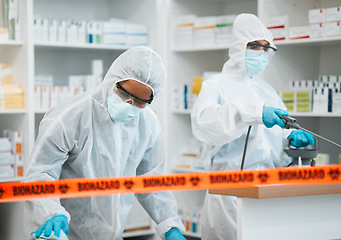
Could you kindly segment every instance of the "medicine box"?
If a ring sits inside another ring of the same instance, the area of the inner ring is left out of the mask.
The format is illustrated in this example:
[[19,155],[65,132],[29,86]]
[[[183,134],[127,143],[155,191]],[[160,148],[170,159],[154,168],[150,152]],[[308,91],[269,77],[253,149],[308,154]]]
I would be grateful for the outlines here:
[[312,9],[308,11],[309,17],[309,21],[310,25],[312,23],[321,23],[325,22],[325,10],[321,8],[322,9]]

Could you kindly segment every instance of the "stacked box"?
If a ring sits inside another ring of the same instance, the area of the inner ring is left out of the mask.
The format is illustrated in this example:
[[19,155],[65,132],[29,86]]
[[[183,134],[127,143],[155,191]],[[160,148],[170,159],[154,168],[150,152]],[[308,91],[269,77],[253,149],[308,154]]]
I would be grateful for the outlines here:
[[296,111],[295,110],[294,105],[295,107],[295,92],[293,91],[286,91],[281,93],[282,97],[282,99],[284,103],[287,108],[287,111],[292,112]]
[[296,93],[296,111],[299,112],[310,112],[311,110],[311,91],[299,91],[297,92]]
[[0,109],[21,109],[25,108],[24,101],[24,92],[22,86],[17,84],[3,84],[5,85],[0,85]]
[[4,138],[0,138],[0,178],[13,178],[15,175],[15,169],[14,165],[15,161],[15,157],[13,152],[12,149],[12,142],[10,138],[8,137],[2,137]]
[[23,177],[24,168],[23,159],[23,139],[22,132],[18,131],[15,131],[6,129],[5,131],[4,129],[4,136],[9,138],[11,140],[12,144],[12,148],[11,150],[14,155],[14,176],[17,177]]
[[234,20],[236,17],[236,15],[225,15],[223,16],[217,16],[216,19],[215,38],[215,44],[218,46],[223,45],[221,46],[225,46],[230,43],[232,34],[232,29]]
[[193,47],[194,43],[194,23],[196,16],[194,15],[181,15],[176,17],[175,16],[174,39],[174,44],[172,44],[176,47]]
[[194,42],[195,46],[214,46],[215,44],[215,39],[216,21],[216,17],[212,16],[207,16],[209,17],[200,17],[195,19],[194,26]]
[[273,34],[274,40],[285,40],[288,38],[289,18],[287,15],[284,15],[280,16],[273,16],[268,18],[266,22],[266,26],[270,31]]

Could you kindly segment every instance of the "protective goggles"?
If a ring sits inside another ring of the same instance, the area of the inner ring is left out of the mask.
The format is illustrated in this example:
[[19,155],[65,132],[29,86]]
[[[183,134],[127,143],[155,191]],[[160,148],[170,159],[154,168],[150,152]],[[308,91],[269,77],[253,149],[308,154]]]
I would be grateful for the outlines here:
[[150,98],[151,99],[145,100],[147,99],[143,99],[129,92],[121,86],[119,82],[116,83],[116,89],[115,87],[114,91],[122,100],[135,106],[139,108],[143,108],[146,107],[147,104],[151,104],[151,103],[153,99],[153,93]]
[[277,53],[277,49],[269,45],[265,45],[254,43],[248,43],[247,46],[249,49],[256,50],[265,50],[263,51],[270,53],[268,54],[273,55],[276,51]]

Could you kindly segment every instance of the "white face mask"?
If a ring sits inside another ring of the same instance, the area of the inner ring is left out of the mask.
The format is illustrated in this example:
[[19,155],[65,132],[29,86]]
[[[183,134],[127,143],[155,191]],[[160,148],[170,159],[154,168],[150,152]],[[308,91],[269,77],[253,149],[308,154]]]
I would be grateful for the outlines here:
[[268,63],[269,62],[268,57],[268,53],[262,50],[260,50],[246,49],[245,56],[245,60],[246,70],[249,76],[252,77],[256,76],[257,75],[264,70]]
[[108,107],[108,111],[110,116],[112,120],[120,122],[127,122],[132,120],[138,117],[142,109],[141,109],[130,104],[126,102],[124,102],[114,91],[107,99]]

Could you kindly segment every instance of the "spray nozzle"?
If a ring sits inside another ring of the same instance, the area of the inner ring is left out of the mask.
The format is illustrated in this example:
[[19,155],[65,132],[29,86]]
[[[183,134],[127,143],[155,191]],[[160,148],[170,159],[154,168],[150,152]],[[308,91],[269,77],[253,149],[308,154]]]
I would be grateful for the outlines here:
[[281,118],[285,125],[285,128],[288,129],[292,128],[296,129],[300,129],[300,127],[298,123],[297,123],[295,118],[288,116],[282,116],[279,118]]

